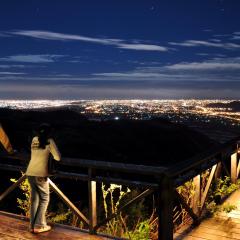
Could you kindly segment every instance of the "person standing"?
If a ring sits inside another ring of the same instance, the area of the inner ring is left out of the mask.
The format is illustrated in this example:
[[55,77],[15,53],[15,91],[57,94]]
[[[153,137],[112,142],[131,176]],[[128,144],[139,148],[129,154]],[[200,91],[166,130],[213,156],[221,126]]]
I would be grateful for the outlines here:
[[9,154],[13,154],[14,152],[14,151],[8,137],[1,124],[0,125],[0,141],[3,146]]
[[30,185],[31,190],[31,194],[30,201],[31,199],[30,208],[30,232],[34,233],[38,233],[45,232],[51,230],[51,226],[47,225],[46,218],[46,213],[48,205],[50,199],[48,175],[48,161],[51,153],[55,161],[60,161],[61,156],[59,151],[53,139],[50,137],[51,129],[50,125],[46,124],[42,124],[39,128],[36,136],[32,138],[31,149],[31,159],[27,168],[26,174]]

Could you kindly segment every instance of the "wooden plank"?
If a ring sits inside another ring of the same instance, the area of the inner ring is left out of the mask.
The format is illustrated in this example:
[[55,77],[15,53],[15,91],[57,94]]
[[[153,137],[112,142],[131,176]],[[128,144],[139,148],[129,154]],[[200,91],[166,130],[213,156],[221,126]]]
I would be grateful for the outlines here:
[[222,236],[217,234],[213,234],[202,232],[198,233],[194,232],[191,233],[187,236],[191,236],[199,238],[204,238],[210,240],[237,240],[237,238],[230,237],[226,236]]
[[[148,175],[157,175],[162,173],[166,171],[168,169],[165,167],[158,166],[154,166],[135,164],[129,164],[111,161],[106,161],[94,160],[75,158],[69,158],[63,157],[60,163],[58,164],[65,166],[69,166],[85,168],[99,169],[116,171],[123,172],[139,174]],[[0,155],[0,157],[8,159],[15,159],[20,160],[24,162],[27,162],[30,158],[29,154],[25,153],[18,153],[14,155]]]
[[231,181],[232,183],[236,183],[237,181],[237,153],[235,153],[231,155]]
[[213,239],[220,239],[224,238],[231,239],[240,239],[240,237],[239,233],[232,232],[228,231],[222,231],[218,229],[214,229],[208,228],[201,226],[189,233],[190,236],[205,236],[206,238]]
[[208,239],[204,238],[197,236],[199,237],[190,236],[186,236],[176,235],[174,238],[174,240],[206,240]]
[[24,175],[20,177],[17,181],[18,182],[13,183],[9,188],[0,195],[0,201],[1,201],[8,195],[16,188],[26,179],[26,175]]
[[[90,233],[94,233],[94,229],[97,224],[97,205],[96,182],[94,181],[88,181],[88,188],[89,206],[89,229]],[[88,173],[89,175],[90,180],[92,176],[92,169],[89,169]]]
[[[210,231],[214,231],[213,230],[220,232],[224,232],[228,234],[233,233],[235,233],[239,235],[240,237],[240,229],[235,227],[234,228],[234,224],[232,225],[221,225],[217,226],[213,224],[209,224],[209,223],[207,224],[201,224],[201,229],[206,228],[204,229],[210,229]],[[209,230],[205,230],[207,231]]]
[[86,224],[89,225],[89,221],[80,211],[65,195],[49,178],[49,181],[50,185],[53,189],[64,202],[66,204],[67,204],[70,209]]
[[[72,236],[89,236],[90,240],[93,235],[89,235],[89,233],[87,230],[78,228],[79,227],[75,227],[68,225],[60,224],[48,222],[48,224],[53,225],[55,229],[57,229],[58,232],[69,233],[71,237]],[[24,216],[11,213],[7,212],[0,211],[0,224],[1,226],[1,221],[4,225],[4,221],[17,221],[17,224],[25,226],[27,225],[25,224],[29,225],[29,220],[28,218]],[[98,233],[100,234],[94,235],[95,238],[98,237],[97,239],[112,239],[116,240],[120,238],[118,238],[109,236],[109,235]],[[15,225],[13,224],[12,224],[13,226]]]
[[201,176],[200,174],[195,177],[194,177],[193,181],[194,187],[193,206],[193,211],[198,217],[200,214],[201,197]]
[[231,154],[235,151],[233,149],[236,145],[236,144],[240,139],[239,137],[237,137],[225,143],[220,145],[221,146],[216,146],[216,147],[198,155],[174,165],[168,172],[168,173],[171,177],[175,177],[178,175],[191,170],[204,163],[209,162],[209,160],[216,158],[219,158],[219,155],[227,153]]
[[[7,216],[9,215],[2,215],[2,213],[0,213],[0,233],[4,234],[8,234],[9,236],[16,237],[13,239],[19,239],[19,238],[23,239],[42,240],[73,240],[71,239],[78,240],[87,240],[85,239],[94,240],[108,240],[112,238],[97,236],[89,235],[88,233],[84,233],[78,230],[78,231],[74,230],[66,229],[62,227],[56,226],[53,227],[53,230],[47,233],[35,234],[30,233],[28,230],[28,222],[15,218]],[[1,235],[0,238],[2,240]],[[21,216],[16,215],[19,217]]]
[[158,196],[157,201],[157,211],[159,224],[158,225],[158,239],[165,240],[173,240],[173,185],[171,179],[167,176],[163,176],[159,184]]
[[183,207],[189,214],[196,224],[197,222],[198,224],[198,217],[189,206],[182,197],[177,191],[176,189],[174,192],[175,196],[180,203]]
[[223,219],[219,220],[213,219],[209,219],[209,220],[201,222],[201,225],[204,226],[211,226],[211,228],[223,228],[221,227],[225,228],[229,228],[240,229],[240,222],[235,222],[230,220],[232,219]]
[[210,173],[207,184],[204,191],[201,201],[201,212],[203,208],[204,207],[205,201],[209,191],[209,189],[213,179],[215,171],[216,171],[217,164],[213,166]]
[[16,238],[11,236],[5,235],[7,234],[0,233],[0,239],[3,240],[26,240],[21,238]]
[[240,161],[238,162],[237,171],[237,179],[239,177],[240,169]]

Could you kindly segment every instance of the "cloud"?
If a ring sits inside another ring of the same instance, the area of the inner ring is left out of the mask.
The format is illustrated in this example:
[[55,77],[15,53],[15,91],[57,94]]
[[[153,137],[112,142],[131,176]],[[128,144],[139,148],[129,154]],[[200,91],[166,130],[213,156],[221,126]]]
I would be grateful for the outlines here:
[[146,79],[151,78],[168,77],[168,75],[158,72],[153,72],[135,71],[131,71],[129,72],[125,72],[121,73],[121,72],[98,73],[92,74],[96,76],[114,77],[125,79],[133,79],[133,78],[137,79],[142,78]]
[[0,65],[0,69],[4,69],[15,68],[24,68],[28,66],[22,65],[9,65],[3,64],[5,65]]
[[208,41],[196,40],[185,40],[187,41],[179,42],[169,42],[170,45],[178,46],[189,47],[212,47],[225,49],[229,50],[233,50],[240,49],[240,45],[239,44],[231,43],[220,43]]
[[24,75],[27,73],[15,72],[0,72],[0,75]]
[[[181,62],[176,64],[168,65],[161,67],[162,72],[166,70],[171,71],[169,70],[176,72],[176,71],[181,72],[180,70],[191,72],[193,71],[196,73],[195,71],[203,72],[216,73],[216,75],[226,73],[233,75],[237,76],[240,72],[240,57],[226,58],[221,58],[214,58],[213,59],[199,62]],[[220,73],[218,72],[221,71]]]
[[130,71],[120,72],[113,72],[95,73],[94,76],[102,77],[103,79],[120,80],[134,80],[157,81],[178,81],[182,82],[191,81],[203,81],[205,80],[210,82],[213,81],[227,81],[225,80],[238,81],[239,83],[240,69],[240,58],[236,57],[237,58],[215,58],[207,61],[195,62],[181,62],[174,64],[162,66],[152,66],[138,67]]
[[226,55],[224,54],[219,54],[205,53],[196,53],[196,55],[201,56],[205,56],[218,57],[226,57]]
[[0,58],[0,61],[14,62],[18,62],[35,63],[49,63],[54,62],[59,58],[64,57],[64,55],[52,55],[46,54],[34,55],[30,54],[28,55],[15,55],[9,56],[2,58]]
[[200,62],[202,63],[196,62],[193,62],[189,63],[181,63],[172,65],[165,67],[166,69],[177,70],[228,70],[226,71],[233,70],[240,70],[240,63],[230,63],[212,62]]
[[119,43],[118,48],[127,49],[137,50],[154,51],[164,51],[168,50],[164,47],[156,45],[144,44],[120,44]]
[[[131,50],[148,51],[159,51],[164,52],[169,50],[168,48],[163,46],[150,44],[146,44],[136,43],[136,41],[128,41],[120,39],[105,38],[101,38],[85,37],[87,36],[69,34],[59,33],[47,31],[31,30],[22,30],[18,31],[13,31],[9,32],[9,34],[21,36],[32,37],[32,38],[49,40],[62,41],[79,41],[91,43],[95,43],[97,44],[114,46],[118,48]],[[137,41],[141,42],[140,40]]]
[[209,39],[209,41],[216,42],[221,42],[223,40],[213,38],[211,39]]
[[234,40],[240,40],[240,35],[236,35],[231,38]]
[[0,37],[9,37],[9,35],[5,33],[0,33]]
[[0,76],[0,80],[5,81],[14,81],[41,82],[47,82],[53,84],[60,82],[76,83],[81,82],[85,82],[86,84],[89,82],[97,82],[101,84],[103,80],[110,83],[119,81],[123,83],[130,81],[145,81],[147,84],[151,82],[159,82],[166,81],[171,82],[202,81],[233,81],[240,82],[240,57],[231,58],[215,58],[208,60],[196,62],[197,61],[187,62],[181,62],[165,65],[154,65],[150,66],[146,65],[138,65],[138,67],[132,67],[132,70],[124,71],[102,72],[98,72],[90,74],[84,74],[80,75],[65,73],[62,72],[53,74],[30,76],[20,76],[8,74],[7,76]]

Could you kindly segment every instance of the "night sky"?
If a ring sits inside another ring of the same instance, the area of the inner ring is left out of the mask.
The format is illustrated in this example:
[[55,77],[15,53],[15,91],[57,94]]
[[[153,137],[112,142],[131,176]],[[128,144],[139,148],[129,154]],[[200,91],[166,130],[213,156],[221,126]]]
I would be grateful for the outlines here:
[[0,99],[163,99],[195,98],[206,99],[222,98],[227,99],[240,99],[240,0],[129,0],[27,0],[1,0],[0,5]]

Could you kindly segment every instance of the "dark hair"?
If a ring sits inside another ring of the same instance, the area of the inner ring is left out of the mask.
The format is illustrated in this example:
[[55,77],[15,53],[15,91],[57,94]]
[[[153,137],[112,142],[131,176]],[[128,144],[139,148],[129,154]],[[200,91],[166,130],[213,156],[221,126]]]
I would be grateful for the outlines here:
[[45,149],[46,145],[50,144],[49,143],[48,140],[50,136],[51,131],[51,127],[50,124],[44,123],[40,125],[38,129],[37,134],[39,142],[39,148],[44,149]]

